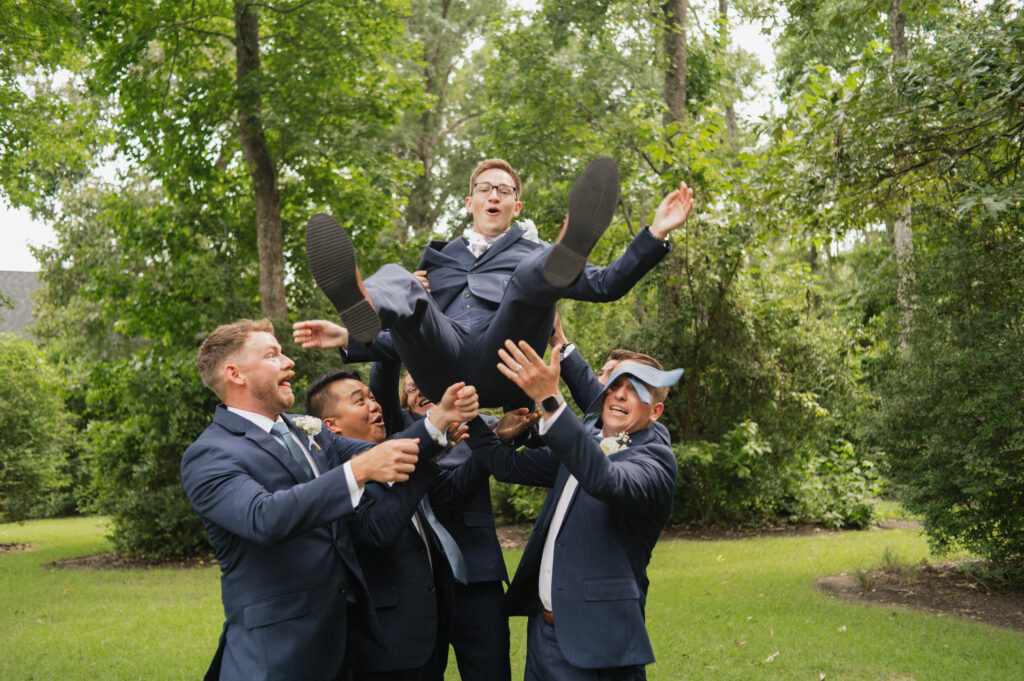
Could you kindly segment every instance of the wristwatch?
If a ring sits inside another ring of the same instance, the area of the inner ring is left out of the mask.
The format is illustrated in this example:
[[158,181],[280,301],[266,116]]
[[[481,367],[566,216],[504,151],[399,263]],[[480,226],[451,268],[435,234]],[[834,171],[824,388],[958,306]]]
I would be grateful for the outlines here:
[[541,400],[541,409],[545,412],[550,414],[556,411],[565,401],[560,393],[556,393],[546,397]]

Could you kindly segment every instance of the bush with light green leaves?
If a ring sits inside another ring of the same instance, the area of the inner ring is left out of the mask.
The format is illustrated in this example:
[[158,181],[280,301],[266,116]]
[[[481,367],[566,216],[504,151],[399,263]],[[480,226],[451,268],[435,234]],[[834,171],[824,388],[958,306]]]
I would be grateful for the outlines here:
[[0,392],[0,521],[20,520],[36,514],[67,480],[65,446],[69,443],[70,419],[64,405],[62,381],[54,367],[48,364],[42,352],[29,341],[14,334],[2,333],[0,337],[0,370],[4,377],[4,390]]

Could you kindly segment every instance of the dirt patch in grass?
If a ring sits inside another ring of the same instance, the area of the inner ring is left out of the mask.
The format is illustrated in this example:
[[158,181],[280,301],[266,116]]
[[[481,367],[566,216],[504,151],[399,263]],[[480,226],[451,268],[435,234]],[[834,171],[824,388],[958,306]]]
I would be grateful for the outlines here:
[[31,550],[31,546],[29,544],[21,543],[0,543],[0,554],[12,553]]
[[78,569],[101,570],[137,568],[198,568],[216,566],[216,561],[211,558],[198,558],[151,560],[126,557],[115,553],[105,553],[88,556],[58,560],[45,565],[52,569]]
[[986,585],[970,570],[971,564],[963,562],[945,562],[930,564],[903,566],[898,569],[884,568],[864,573],[831,575],[816,579],[816,585],[824,591],[846,599],[857,600],[884,606],[902,606],[935,613],[941,616],[954,616],[1024,631],[1024,590]]

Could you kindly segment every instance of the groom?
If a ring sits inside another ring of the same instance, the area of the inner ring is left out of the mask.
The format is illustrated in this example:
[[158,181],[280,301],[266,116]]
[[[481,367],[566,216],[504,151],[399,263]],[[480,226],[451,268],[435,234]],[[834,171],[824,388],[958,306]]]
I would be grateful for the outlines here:
[[[422,393],[435,402],[449,383],[460,380],[476,386],[482,407],[518,407],[530,402],[523,392],[497,372],[493,358],[505,339],[524,340],[541,353],[551,332],[556,302],[562,298],[601,302],[616,300],[629,291],[669,251],[668,234],[685,221],[693,205],[692,191],[683,183],[662,200],[650,227],[639,232],[624,254],[604,269],[588,265],[585,260],[613,217],[618,197],[618,170],[613,160],[601,157],[586,167],[572,188],[567,219],[555,245],[542,244],[534,232],[511,224],[522,208],[520,179],[513,168],[500,158],[484,161],[473,172],[464,206],[473,217],[473,232],[450,242],[431,242],[420,263],[429,285],[401,267],[389,263],[364,282],[360,280],[354,249],[345,233],[330,216],[319,214],[310,219],[307,231],[307,259],[316,282],[338,310],[348,330],[319,320],[296,323],[295,339],[305,347],[347,347],[349,362],[400,357]],[[389,333],[377,334],[382,326]]]

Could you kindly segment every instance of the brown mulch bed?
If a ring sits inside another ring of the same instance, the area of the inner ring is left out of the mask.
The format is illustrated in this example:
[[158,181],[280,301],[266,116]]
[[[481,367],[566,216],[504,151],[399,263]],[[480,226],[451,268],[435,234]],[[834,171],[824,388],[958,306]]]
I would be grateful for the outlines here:
[[135,568],[197,568],[217,566],[215,559],[198,557],[194,558],[167,560],[150,560],[130,558],[114,553],[106,553],[60,560],[49,563],[45,566],[52,569],[78,569],[101,570]]
[[1024,591],[1005,587],[993,587],[985,584],[969,571],[970,564],[963,562],[944,562],[903,567],[898,570],[878,569],[861,575],[844,573],[820,577],[815,583],[822,590],[843,598],[862,601],[883,606],[900,606],[927,611],[943,616],[950,615],[1024,631]]
[[30,544],[20,543],[0,543],[0,554],[4,554],[17,552],[30,550],[31,548]]

